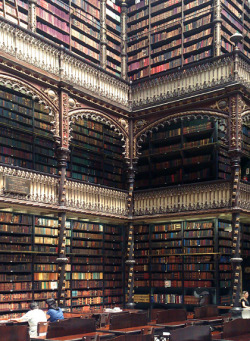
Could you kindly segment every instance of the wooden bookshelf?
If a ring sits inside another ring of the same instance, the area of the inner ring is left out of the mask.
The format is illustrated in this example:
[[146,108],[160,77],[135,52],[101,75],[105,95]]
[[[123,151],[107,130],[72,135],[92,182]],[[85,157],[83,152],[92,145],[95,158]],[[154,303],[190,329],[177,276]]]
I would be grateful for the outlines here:
[[48,110],[42,105],[32,99],[14,91],[4,88],[0,88],[0,106],[1,128],[0,139],[1,143],[0,152],[0,162],[8,165],[17,166],[28,169],[33,169],[44,173],[57,174],[57,162],[55,156],[55,143],[53,139],[52,126]]
[[[137,296],[137,307],[142,307],[142,302],[144,307],[159,308],[167,305],[169,307],[184,306],[189,310],[200,304],[200,299],[199,295],[206,293],[210,303],[216,304],[218,302],[223,305],[226,303],[231,291],[231,282],[232,271],[225,247],[231,250],[231,234],[227,231],[231,227],[231,223],[215,219],[206,220],[193,220],[147,225],[139,225],[135,226],[135,281],[138,280],[135,284],[135,293]],[[136,240],[140,246],[137,250]],[[138,298],[141,295],[143,299]],[[225,246],[226,243],[230,245]]]
[[91,120],[80,119],[72,126],[73,128],[70,161],[68,165],[68,169],[67,176],[73,179],[113,187],[124,188],[124,181],[123,162],[120,157],[123,149],[121,140],[119,136],[105,125]]
[[183,183],[187,183],[207,180],[222,179],[229,179],[231,171],[227,148],[223,142],[224,133],[220,131],[220,126],[214,122],[203,120],[196,120],[195,122],[186,121],[175,123],[163,128],[159,128],[157,132],[153,132],[145,140],[142,145],[141,154],[138,165],[138,171],[135,184],[137,189],[161,187]]
[[123,230],[121,226],[106,225],[105,223],[104,228],[104,267],[104,292],[103,303],[105,307],[109,307],[118,306],[123,307],[123,291],[124,283],[123,274],[124,270],[123,265],[124,262],[123,257],[123,247],[122,242]]

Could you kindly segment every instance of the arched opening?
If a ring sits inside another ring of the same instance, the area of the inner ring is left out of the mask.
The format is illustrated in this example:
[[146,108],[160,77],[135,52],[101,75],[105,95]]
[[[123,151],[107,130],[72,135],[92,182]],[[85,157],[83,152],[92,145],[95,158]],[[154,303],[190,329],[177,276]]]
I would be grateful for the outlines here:
[[202,115],[197,116],[193,115],[188,115],[170,118],[167,121],[161,122],[154,126],[143,135],[138,143],[140,150],[140,155],[138,161],[138,171],[136,175],[135,184],[135,189],[144,189],[161,187],[220,179],[230,179],[230,161],[228,155],[228,151],[226,125],[226,120]]

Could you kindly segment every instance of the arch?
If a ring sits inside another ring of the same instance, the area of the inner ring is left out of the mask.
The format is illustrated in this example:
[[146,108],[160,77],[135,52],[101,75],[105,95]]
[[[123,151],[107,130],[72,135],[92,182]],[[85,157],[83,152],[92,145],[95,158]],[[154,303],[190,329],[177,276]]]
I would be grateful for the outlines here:
[[141,148],[141,144],[150,132],[155,130],[157,131],[160,127],[164,127],[165,125],[169,125],[172,123],[176,123],[185,119],[189,120],[198,119],[205,119],[217,121],[224,125],[226,136],[228,136],[228,126],[227,122],[229,117],[225,113],[213,111],[205,110],[195,110],[193,111],[187,111],[175,114],[170,115],[166,117],[160,119],[150,124],[136,134],[134,138],[136,144],[134,154],[135,159],[138,160],[140,154],[139,149]]
[[32,97],[33,100],[38,100],[39,104],[44,104],[47,110],[48,108],[49,110],[50,121],[53,126],[53,129],[51,130],[55,137],[59,138],[59,130],[58,113],[58,109],[54,103],[50,100],[48,96],[39,89],[30,84],[24,80],[18,77],[10,75],[4,73],[0,73],[0,85],[1,85]]
[[245,123],[249,122],[250,120],[250,110],[249,109],[247,110],[242,112],[241,117],[242,117],[242,121]]
[[122,146],[124,150],[123,155],[126,161],[128,162],[129,158],[129,151],[128,128],[128,123],[124,120],[126,119],[120,119],[121,124],[119,125],[115,120],[101,112],[93,109],[82,108],[78,108],[78,109],[71,110],[68,114],[69,118],[69,142],[72,138],[71,133],[72,129],[71,125],[76,121],[81,118],[86,118],[87,120],[90,119],[107,125],[113,130],[120,136],[121,136],[121,140],[124,144]]

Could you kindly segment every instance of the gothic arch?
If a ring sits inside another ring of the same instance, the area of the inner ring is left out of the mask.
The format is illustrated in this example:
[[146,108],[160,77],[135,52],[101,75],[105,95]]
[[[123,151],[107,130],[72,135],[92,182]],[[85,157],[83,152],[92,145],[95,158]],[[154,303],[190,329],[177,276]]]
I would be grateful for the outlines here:
[[228,135],[227,126],[228,128],[227,120],[228,122],[228,117],[225,113],[213,111],[203,110],[196,110],[194,111],[187,111],[167,116],[149,124],[134,136],[134,158],[138,160],[140,154],[139,149],[141,148],[141,144],[150,132],[157,130],[162,127],[166,125],[170,125],[171,123],[181,121],[185,119],[189,120],[198,119],[205,119],[217,121],[224,125],[225,129],[226,135]]
[[103,114],[103,113],[93,109],[82,108],[78,108],[78,109],[71,110],[68,114],[69,118],[69,126],[70,124],[69,133],[69,142],[72,138],[71,133],[72,129],[71,125],[76,121],[81,118],[86,118],[87,120],[89,119],[105,124],[111,128],[113,130],[120,136],[121,136],[121,141],[123,142],[123,146],[124,152],[122,153],[126,161],[130,160],[129,159],[129,150],[128,127],[128,123],[125,119],[121,118],[119,121],[120,125],[112,118]]
[[245,110],[247,111],[243,111],[241,117],[242,117],[242,121],[245,123],[248,122],[249,124],[250,120],[250,110]]
[[0,73],[0,85],[10,88],[14,90],[32,97],[33,100],[38,100],[39,103],[45,105],[45,107],[49,109],[50,122],[52,123],[53,127],[52,131],[55,137],[59,137],[59,130],[58,113],[58,109],[54,103],[48,97],[44,91],[44,93],[39,89],[30,84],[24,80],[18,77],[3,73]]

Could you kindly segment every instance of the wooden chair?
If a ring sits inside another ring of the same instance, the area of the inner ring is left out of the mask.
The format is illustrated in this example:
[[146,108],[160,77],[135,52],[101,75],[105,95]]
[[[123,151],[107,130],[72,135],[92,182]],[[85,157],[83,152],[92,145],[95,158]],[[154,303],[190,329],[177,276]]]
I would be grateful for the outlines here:
[[82,341],[100,341],[100,338],[98,334],[94,336],[84,336],[82,339]]
[[46,336],[48,328],[48,326],[49,322],[39,322],[37,326],[37,334],[39,337],[42,336]]
[[109,325],[110,319],[110,313],[104,313],[100,314],[100,328],[104,327],[108,325]]
[[141,329],[141,334],[144,335],[149,335],[151,336],[151,340],[154,341],[154,327],[149,326]]
[[192,326],[178,329],[171,331],[169,341],[212,341],[211,331],[210,326],[206,325],[201,325],[203,326]]

